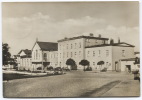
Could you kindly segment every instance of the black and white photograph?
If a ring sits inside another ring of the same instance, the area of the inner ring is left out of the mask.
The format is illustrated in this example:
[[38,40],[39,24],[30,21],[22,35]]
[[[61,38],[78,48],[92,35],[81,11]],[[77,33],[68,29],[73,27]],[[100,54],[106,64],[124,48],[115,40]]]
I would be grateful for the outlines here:
[[2,76],[3,94],[3,98],[89,98],[130,97],[140,97],[140,30],[139,13],[140,9],[139,5],[139,1],[82,1],[58,2],[60,1],[50,2],[1,2],[2,18]]

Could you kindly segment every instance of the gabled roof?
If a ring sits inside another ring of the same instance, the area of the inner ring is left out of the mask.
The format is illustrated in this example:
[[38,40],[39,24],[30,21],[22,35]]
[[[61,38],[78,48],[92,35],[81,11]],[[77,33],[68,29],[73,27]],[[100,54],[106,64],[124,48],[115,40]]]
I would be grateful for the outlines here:
[[57,43],[49,42],[40,42],[38,41],[37,43],[41,49],[41,50],[46,51],[57,51],[58,49],[58,44]]
[[84,47],[87,48],[100,47],[109,46],[113,46],[126,47],[135,47],[135,46],[124,42],[120,42],[120,43],[107,44],[97,45]]
[[67,38],[59,40],[57,41],[59,42],[71,40],[83,38],[89,39],[93,39],[104,40],[110,40],[107,38],[98,37],[88,36],[79,36],[77,37]]
[[31,57],[31,50],[25,49],[26,50],[21,50],[18,54],[19,56],[21,52],[24,52],[26,55],[23,57]]

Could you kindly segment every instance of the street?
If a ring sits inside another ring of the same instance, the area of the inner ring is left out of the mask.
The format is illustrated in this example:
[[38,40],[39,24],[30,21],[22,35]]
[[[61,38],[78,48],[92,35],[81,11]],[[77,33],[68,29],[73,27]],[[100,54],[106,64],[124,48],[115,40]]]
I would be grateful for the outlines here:
[[58,75],[39,77],[17,79],[3,82],[4,93],[4,97],[50,97],[105,97],[110,96],[108,97],[119,96],[139,96],[140,94],[140,84],[138,80],[134,80],[133,78],[134,78],[133,74],[128,73],[112,72],[97,72],[97,73],[93,71],[84,72],[82,71],[72,71],[68,72],[64,72],[66,73],[62,75]]

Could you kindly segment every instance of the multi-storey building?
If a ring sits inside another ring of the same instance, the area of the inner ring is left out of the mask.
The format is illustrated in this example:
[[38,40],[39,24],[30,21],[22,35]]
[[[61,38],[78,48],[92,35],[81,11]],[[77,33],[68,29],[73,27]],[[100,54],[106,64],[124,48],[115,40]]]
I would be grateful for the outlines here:
[[26,50],[22,50],[18,53],[17,58],[18,70],[30,70],[31,66],[31,50],[25,49]]
[[[30,68],[30,70],[37,70],[37,68],[41,67],[42,70],[45,70],[48,66],[57,67],[67,67],[66,62],[70,59],[72,59],[74,63],[75,61],[75,67],[76,65],[77,69],[83,69],[83,66],[79,65],[79,63],[80,61],[85,59],[89,61],[90,63],[90,65],[88,66],[92,67],[93,70],[100,70],[104,68],[107,68],[107,70],[116,71],[124,71],[124,69],[121,63],[122,63],[122,59],[124,59],[135,58],[134,51],[134,46],[130,44],[123,42],[118,41],[118,43],[108,43],[109,38],[102,38],[99,34],[99,37],[95,37],[92,35],[89,36],[81,36],[69,38],[65,38],[61,40],[58,41],[58,43],[46,42],[42,42],[36,41],[32,49],[32,52],[30,60],[31,64],[29,64]],[[23,59],[22,57],[25,57],[26,54],[25,51],[20,51],[19,56],[20,57],[18,61],[21,61],[18,66],[25,66],[26,59],[25,58]],[[105,62],[104,63],[100,69],[100,67],[97,63],[101,61]]]
[[82,66],[79,65],[79,62],[84,59],[86,59],[85,49],[87,49],[84,47],[91,46],[104,44],[108,44],[108,38],[103,38],[100,36],[101,37],[85,36],[79,36],[77,37],[69,38],[65,38],[61,40],[58,41],[58,65],[61,67],[66,67],[66,61],[71,58],[72,59],[76,62],[77,68],[78,69],[82,69]]
[[[108,69],[106,70],[117,71],[121,71],[120,60],[123,59],[133,58],[135,57],[134,54],[134,46],[123,42],[119,42],[121,43],[106,44],[98,45],[91,46],[87,46],[85,52],[86,50],[86,60],[90,61],[90,66],[95,70],[100,70],[104,68],[104,67]],[[99,68],[100,66],[96,64],[100,61],[103,61],[104,63],[101,69]]]
[[36,42],[33,47],[32,50],[32,70],[34,70],[34,71],[41,67],[42,70],[46,69],[48,66],[57,67],[58,62],[57,58],[58,60],[58,45],[57,43],[49,42],[44,42],[36,41]]

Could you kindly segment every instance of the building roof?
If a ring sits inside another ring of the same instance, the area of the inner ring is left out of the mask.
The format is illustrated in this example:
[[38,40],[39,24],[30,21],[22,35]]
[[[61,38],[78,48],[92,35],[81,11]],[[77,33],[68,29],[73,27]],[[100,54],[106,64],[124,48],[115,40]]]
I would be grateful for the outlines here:
[[134,52],[135,56],[137,54],[140,54],[140,52]]
[[125,59],[121,59],[121,61],[135,61],[137,59],[135,58],[129,58]]
[[38,41],[37,43],[41,49],[41,50],[46,51],[57,51],[58,49],[58,44],[57,43],[49,42],[40,42]]
[[18,53],[19,56],[22,51],[26,54],[24,57],[31,57],[31,50],[26,49],[22,50]]
[[105,40],[110,40],[107,38],[98,37],[88,36],[77,36],[79,37],[66,38],[59,40],[57,41],[59,42],[71,40],[80,39],[81,38],[92,39]]
[[121,59],[121,61],[134,61],[134,64],[140,64],[140,58],[136,57],[137,58],[133,58]]
[[99,45],[89,46],[88,46],[84,48],[89,48],[100,47],[109,46],[113,46],[126,47],[135,47],[135,46],[124,42],[120,42],[120,43],[106,44]]

